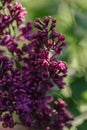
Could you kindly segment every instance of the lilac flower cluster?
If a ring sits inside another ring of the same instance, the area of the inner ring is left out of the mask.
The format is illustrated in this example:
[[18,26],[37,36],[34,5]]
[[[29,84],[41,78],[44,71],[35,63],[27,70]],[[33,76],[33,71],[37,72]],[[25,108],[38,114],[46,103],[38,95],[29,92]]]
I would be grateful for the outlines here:
[[[4,52],[1,48],[0,53],[0,120],[4,128],[10,127],[11,128],[18,124],[24,125],[25,127],[29,127],[29,130],[63,130],[64,127],[71,127],[71,121],[73,118],[67,110],[66,108],[67,106],[65,102],[61,98],[55,101],[52,96],[47,94],[55,85],[60,89],[64,88],[65,84],[63,80],[67,73],[67,67],[65,62],[58,59],[58,55],[62,53],[62,49],[65,44],[65,39],[63,35],[56,32],[55,29],[56,23],[56,19],[51,19],[51,17],[45,17],[42,22],[38,17],[33,25],[30,21],[25,26],[21,26],[25,16],[26,12],[24,8],[20,4],[16,3],[16,4],[11,0],[1,0],[1,5],[0,10],[1,8],[0,19],[0,46],[3,46],[5,48]],[[18,41],[26,43],[20,48],[18,44]],[[6,56],[6,48],[11,56]],[[18,119],[17,121],[13,118],[15,113]],[[20,35],[15,35],[15,28],[18,33]],[[36,30],[32,31],[34,27]],[[9,10],[6,13],[5,10]]]
[[[26,11],[22,6],[22,5],[18,3],[14,3],[14,0],[1,0],[0,7],[0,45],[3,46],[7,46],[8,50],[12,53],[16,51],[17,49],[17,45],[18,47],[16,40],[17,42],[17,38],[16,34],[19,27],[20,28],[21,25],[24,21],[26,13]],[[13,2],[12,4],[10,3]]]

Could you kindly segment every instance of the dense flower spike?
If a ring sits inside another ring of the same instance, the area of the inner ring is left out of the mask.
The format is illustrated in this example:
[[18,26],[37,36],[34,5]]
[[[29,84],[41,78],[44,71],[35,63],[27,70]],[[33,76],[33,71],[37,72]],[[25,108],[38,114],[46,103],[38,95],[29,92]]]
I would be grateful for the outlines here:
[[[22,6],[22,5],[18,3],[14,3],[14,1],[15,0],[1,0],[0,5],[1,3],[0,10],[1,10],[0,15],[0,40],[3,34],[8,34],[13,35],[11,33],[15,31],[15,27],[17,26],[17,27],[21,25],[24,21],[26,13],[26,11]],[[12,5],[11,3],[13,1]]]
[[8,5],[8,9],[13,20],[16,20],[18,26],[19,25],[24,21],[24,19],[26,12],[24,8],[22,8],[21,4],[17,3],[16,2],[13,6],[10,4]]
[[[29,127],[29,130],[63,130],[64,127],[68,127],[72,126],[70,121],[74,118],[70,114],[66,109],[67,105],[63,100],[59,99],[55,101],[53,97],[47,94],[55,85],[60,89],[64,88],[65,84],[63,80],[67,73],[67,67],[65,62],[58,59],[57,56],[62,53],[62,49],[65,44],[65,39],[63,35],[56,32],[55,29],[56,23],[56,19],[51,19],[51,17],[45,17],[43,21],[40,20],[40,18],[37,18],[34,25],[30,22],[27,23],[26,26],[21,26],[24,20],[24,17],[26,13],[25,9],[18,3],[14,3],[14,1],[10,0],[1,0],[0,10],[5,10],[4,13],[0,12],[0,46],[4,48],[4,52],[1,48],[0,53],[0,120],[4,128],[10,127],[11,128],[18,124],[24,125],[25,127]],[[18,116],[19,121],[14,119],[14,113]],[[8,50],[11,56],[5,56]],[[24,44],[19,49],[19,42]],[[37,28],[34,33],[33,28]],[[52,104],[52,108],[51,105],[49,105]]]

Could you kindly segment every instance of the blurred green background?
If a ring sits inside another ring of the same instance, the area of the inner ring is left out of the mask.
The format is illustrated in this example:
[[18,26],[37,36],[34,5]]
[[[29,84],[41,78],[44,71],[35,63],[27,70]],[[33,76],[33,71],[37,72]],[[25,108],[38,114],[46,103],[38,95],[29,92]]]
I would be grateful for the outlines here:
[[65,80],[66,84],[66,88],[60,93],[59,91],[55,93],[54,89],[52,92],[52,93],[55,98],[59,96],[60,97],[61,97],[67,102],[68,106],[68,108],[75,117],[75,119],[73,122],[73,128],[72,126],[71,130],[87,130],[87,0],[18,0],[18,2],[21,2],[28,12],[26,17],[26,21],[30,20],[31,21],[36,21],[34,20],[38,17],[42,19],[43,19],[44,16],[51,16],[56,18],[57,20],[57,24],[56,29],[59,33],[63,33],[65,35],[67,44],[66,48],[64,48],[63,53],[60,58],[66,61],[68,66],[68,75],[66,79]]

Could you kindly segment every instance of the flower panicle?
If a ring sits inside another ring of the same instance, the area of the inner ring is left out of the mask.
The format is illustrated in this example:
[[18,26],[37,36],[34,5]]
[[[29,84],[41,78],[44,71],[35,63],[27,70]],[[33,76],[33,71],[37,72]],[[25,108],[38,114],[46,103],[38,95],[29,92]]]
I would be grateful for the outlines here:
[[[19,3],[15,3],[14,0],[1,0],[2,7],[0,7],[1,11],[0,16],[0,46],[5,48],[4,51],[0,49],[0,121],[2,122],[2,126],[5,128],[10,127],[8,128],[13,128],[16,124],[20,124],[35,130],[41,129],[42,130],[63,130],[64,126],[69,128],[71,126],[71,122],[73,118],[67,110],[67,104],[61,99],[54,100],[53,96],[46,94],[56,85],[59,89],[63,89],[65,86],[64,78],[67,76],[67,66],[65,62],[58,59],[58,55],[60,55],[64,46],[66,45],[65,41],[65,37],[61,34],[56,32],[55,28],[56,26],[56,19],[47,16],[42,20],[39,18],[37,18],[33,25],[33,23],[29,21],[26,25],[23,24],[24,22],[26,12],[24,8]],[[14,113],[16,114],[19,120],[17,122],[14,118]],[[10,56],[6,56],[7,50],[10,54]],[[19,43],[22,44],[22,47],[19,47]],[[51,103],[52,105],[54,107],[51,107]],[[32,29],[35,28],[35,31]]]

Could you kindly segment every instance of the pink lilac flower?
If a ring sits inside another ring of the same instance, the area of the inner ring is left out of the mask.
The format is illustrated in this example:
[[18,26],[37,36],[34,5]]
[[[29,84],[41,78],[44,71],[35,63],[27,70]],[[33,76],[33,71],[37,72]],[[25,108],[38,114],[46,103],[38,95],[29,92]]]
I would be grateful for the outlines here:
[[[8,0],[3,0],[2,3],[3,6],[6,6],[7,10],[9,10],[9,14],[0,14],[0,46],[2,46],[6,49],[7,49],[11,56],[5,56],[6,54],[2,51],[0,51],[0,121],[2,122],[2,126],[5,128],[9,127],[11,128],[20,123],[20,124],[26,126],[24,127],[29,127],[30,130],[63,130],[64,127],[70,127],[71,125],[71,120],[73,120],[73,118],[67,110],[66,108],[67,106],[65,102],[61,99],[59,99],[55,101],[53,97],[50,95],[48,97],[47,93],[55,86],[56,86],[60,89],[64,88],[65,84],[63,79],[67,76],[67,66],[65,62],[60,60],[56,57],[62,53],[62,49],[65,45],[65,39],[63,35],[56,32],[55,29],[56,23],[56,19],[51,19],[51,17],[45,17],[43,21],[40,20],[40,18],[37,18],[33,26],[32,22],[28,22],[25,26],[21,26],[24,20],[24,17],[26,13],[25,9],[19,4],[14,2],[11,4],[12,0],[6,1]],[[17,32],[21,32],[20,33],[19,35],[15,35],[14,27],[12,26],[15,21],[16,21],[16,25]],[[21,48],[19,48],[19,43],[21,36],[23,39],[23,44]],[[19,121],[14,120],[14,113],[16,113],[17,117],[18,117]],[[9,26],[13,27],[13,34],[9,31]],[[37,29],[34,33],[33,28]]]

